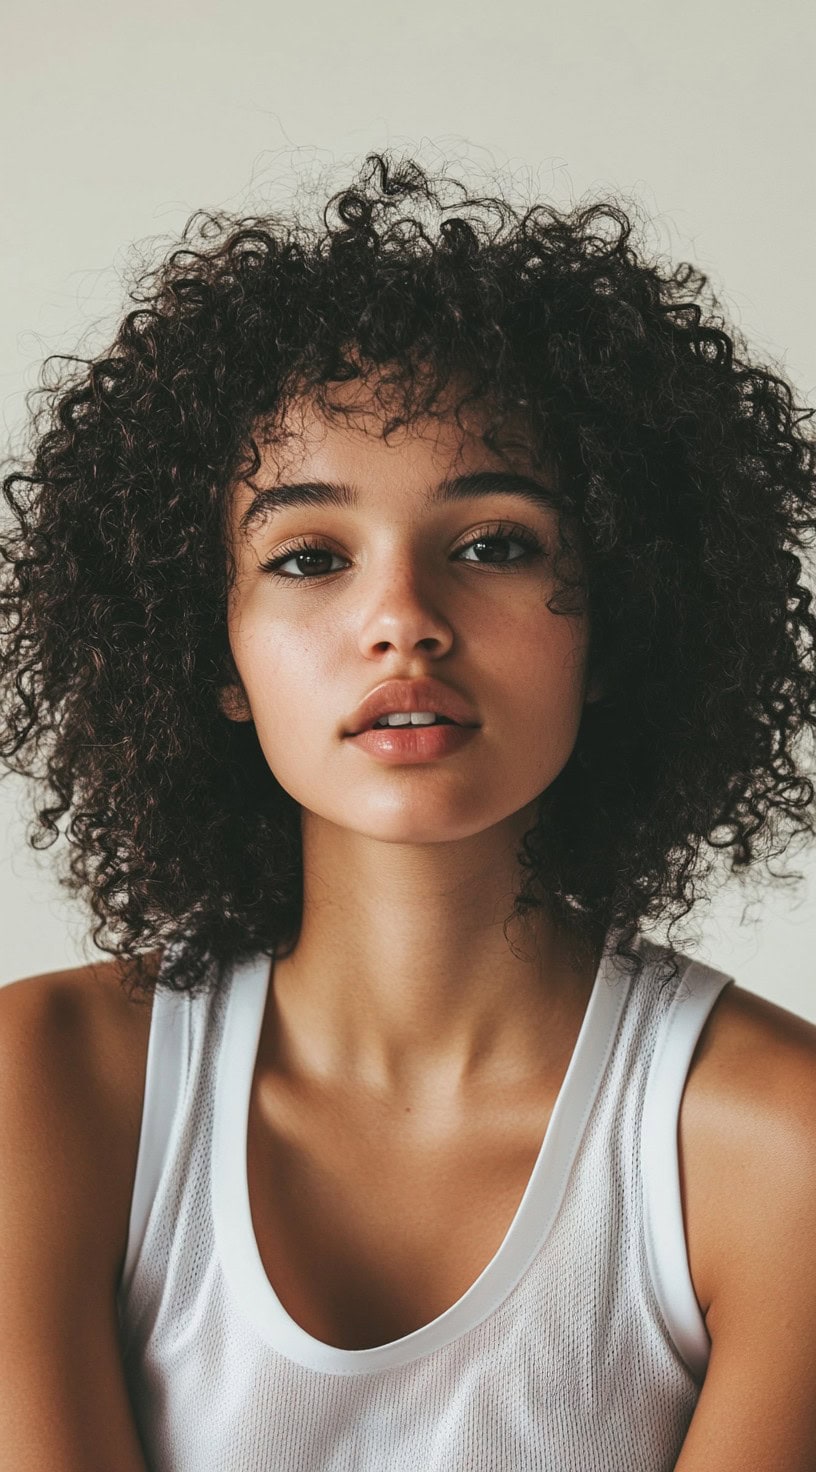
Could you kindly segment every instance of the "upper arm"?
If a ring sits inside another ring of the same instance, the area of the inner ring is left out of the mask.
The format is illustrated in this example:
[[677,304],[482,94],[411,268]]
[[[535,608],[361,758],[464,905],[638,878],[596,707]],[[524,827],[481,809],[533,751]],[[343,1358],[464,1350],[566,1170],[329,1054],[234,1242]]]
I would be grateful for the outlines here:
[[729,1104],[716,1112],[720,1181],[711,1180],[711,1211],[717,1213],[713,1258],[714,1291],[706,1319],[712,1346],[707,1373],[675,1472],[778,1472],[812,1472],[816,1465],[816,1027],[780,1009],[755,1000],[746,1004],[734,1032],[740,1084],[729,1089]]
[[28,1472],[145,1472],[145,1464],[127,1393],[119,1349],[114,1274],[117,1247],[107,1182],[116,1174],[119,1131],[108,1110],[100,1108],[88,1046],[90,1031],[76,991],[56,975],[28,979],[0,987],[0,1316],[4,1337],[3,1371],[0,1381],[0,1439],[4,1465]]

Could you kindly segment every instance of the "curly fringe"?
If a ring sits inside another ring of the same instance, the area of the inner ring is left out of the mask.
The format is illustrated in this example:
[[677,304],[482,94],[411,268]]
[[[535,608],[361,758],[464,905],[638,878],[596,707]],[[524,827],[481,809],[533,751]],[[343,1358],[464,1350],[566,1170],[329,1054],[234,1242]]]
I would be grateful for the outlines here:
[[60,368],[30,416],[30,450],[2,482],[12,520],[1,546],[0,757],[41,789],[27,841],[36,849],[55,842],[64,815],[70,860],[59,882],[90,906],[96,947],[124,959],[131,995],[149,990],[145,953],[164,944],[162,987],[192,991],[221,982],[226,967],[250,953],[292,950],[303,915],[299,808],[270,773],[252,724],[233,724],[218,709],[217,690],[234,674],[226,631],[227,596],[235,573],[225,529],[234,482],[258,469],[258,439],[272,433],[294,396],[310,392],[327,412],[342,412],[329,390],[375,364],[390,410],[384,434],[431,412],[453,379],[495,415],[485,442],[510,413],[526,412],[533,451],[555,463],[563,523],[578,527],[591,621],[590,668],[603,672],[604,699],[586,707],[571,759],[543,794],[518,858],[526,877],[513,916],[547,904],[579,941],[612,937],[615,956],[637,968],[639,927],[669,918],[671,930],[689,912],[712,865],[703,848],[729,853],[733,875],[782,851],[793,836],[814,833],[814,786],[802,771],[800,741],[814,730],[814,617],[799,554],[812,544],[816,452],[810,418],[783,377],[750,359],[701,271],[650,263],[631,246],[632,224],[621,204],[607,199],[562,212],[542,203],[521,211],[500,197],[470,198],[464,186],[387,155],[369,154],[352,185],[327,201],[320,229],[296,220],[196,212],[162,265],[139,274],[110,348],[95,359],[51,355]]

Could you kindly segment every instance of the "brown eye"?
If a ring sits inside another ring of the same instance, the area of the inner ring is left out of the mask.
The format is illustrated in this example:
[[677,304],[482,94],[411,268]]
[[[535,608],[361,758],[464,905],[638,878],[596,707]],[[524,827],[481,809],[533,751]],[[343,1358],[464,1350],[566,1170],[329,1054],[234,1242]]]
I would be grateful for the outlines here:
[[[507,528],[503,527],[479,530],[453,555],[463,561],[461,553],[477,547],[490,547],[503,543],[514,543],[523,549],[520,556],[507,559],[489,557],[485,562],[475,559],[477,566],[512,571],[520,570],[542,555],[545,549],[533,534],[522,528]],[[275,557],[261,563],[259,569],[283,581],[318,581],[328,572],[337,571],[330,568],[311,572],[285,573],[280,570],[287,562],[303,558],[324,559],[340,556],[324,545],[315,542],[299,541],[281,550]]]
[[507,560],[488,558],[488,561],[479,565],[496,567],[502,570],[515,570],[529,564],[529,562],[542,553],[543,549],[537,539],[530,534],[519,530],[512,533],[504,533],[478,534],[470,539],[460,551],[468,551],[473,548],[494,546],[503,543],[514,543],[523,549],[521,555]]
[[297,581],[315,580],[310,577],[303,577],[296,574],[279,572],[278,569],[287,562],[302,558],[321,559],[331,558],[338,555],[333,553],[329,548],[316,544],[301,544],[284,550],[275,557],[260,564],[261,569],[284,580]]

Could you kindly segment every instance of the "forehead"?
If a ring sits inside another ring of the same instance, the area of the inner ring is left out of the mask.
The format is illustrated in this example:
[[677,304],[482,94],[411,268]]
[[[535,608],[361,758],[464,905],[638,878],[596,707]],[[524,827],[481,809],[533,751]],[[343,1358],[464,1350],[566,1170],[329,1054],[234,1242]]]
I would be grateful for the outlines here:
[[505,439],[487,446],[478,427],[464,429],[449,420],[401,427],[397,437],[385,439],[380,428],[339,419],[331,422],[297,408],[297,427],[262,449],[258,470],[246,479],[230,510],[238,538],[246,543],[261,535],[280,513],[301,509],[339,508],[350,510],[387,498],[389,515],[398,501],[411,518],[438,505],[472,501],[478,497],[504,495],[519,498],[549,517],[558,505],[556,481],[549,468],[533,466],[528,444]]
[[[336,504],[351,504],[387,482],[388,494],[407,496],[431,503],[445,480],[475,472],[506,471],[552,483],[552,465],[533,453],[532,438],[521,414],[505,415],[500,422],[485,404],[468,403],[456,410],[456,400],[449,394],[428,414],[392,429],[391,424],[400,407],[379,393],[374,396],[366,383],[358,380],[333,387],[327,409],[308,394],[293,399],[275,420],[257,425],[253,436],[260,464],[236,482],[233,509],[235,519],[245,531],[248,516],[255,518],[259,493],[295,483],[325,481],[345,484],[349,491]],[[267,511],[275,508],[275,497],[265,496]],[[490,445],[482,437],[490,430]]]

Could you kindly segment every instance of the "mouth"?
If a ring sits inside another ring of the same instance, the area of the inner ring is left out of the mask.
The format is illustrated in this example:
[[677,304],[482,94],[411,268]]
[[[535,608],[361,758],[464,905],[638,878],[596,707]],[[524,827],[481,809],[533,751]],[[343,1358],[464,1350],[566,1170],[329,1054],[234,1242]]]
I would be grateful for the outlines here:
[[[439,725],[461,725],[447,716],[437,715],[433,722],[416,723],[411,722],[392,725],[382,717],[368,726],[362,728],[362,730],[389,730],[430,729]],[[352,734],[361,734],[360,731]]]
[[480,727],[459,725],[450,720],[429,725],[411,725],[395,727],[368,727],[357,733],[351,733],[345,738],[350,744],[387,764],[413,764],[431,761],[459,751],[474,737]]
[[[356,737],[366,729],[378,728],[375,723],[397,716],[401,717],[402,727],[387,727],[387,729],[406,729],[408,724],[426,726],[425,717],[433,717],[432,725],[477,726],[476,713],[467,698],[446,682],[426,676],[422,679],[385,681],[366,696],[349,718],[349,724],[341,734]],[[424,719],[415,722],[416,716]]]

